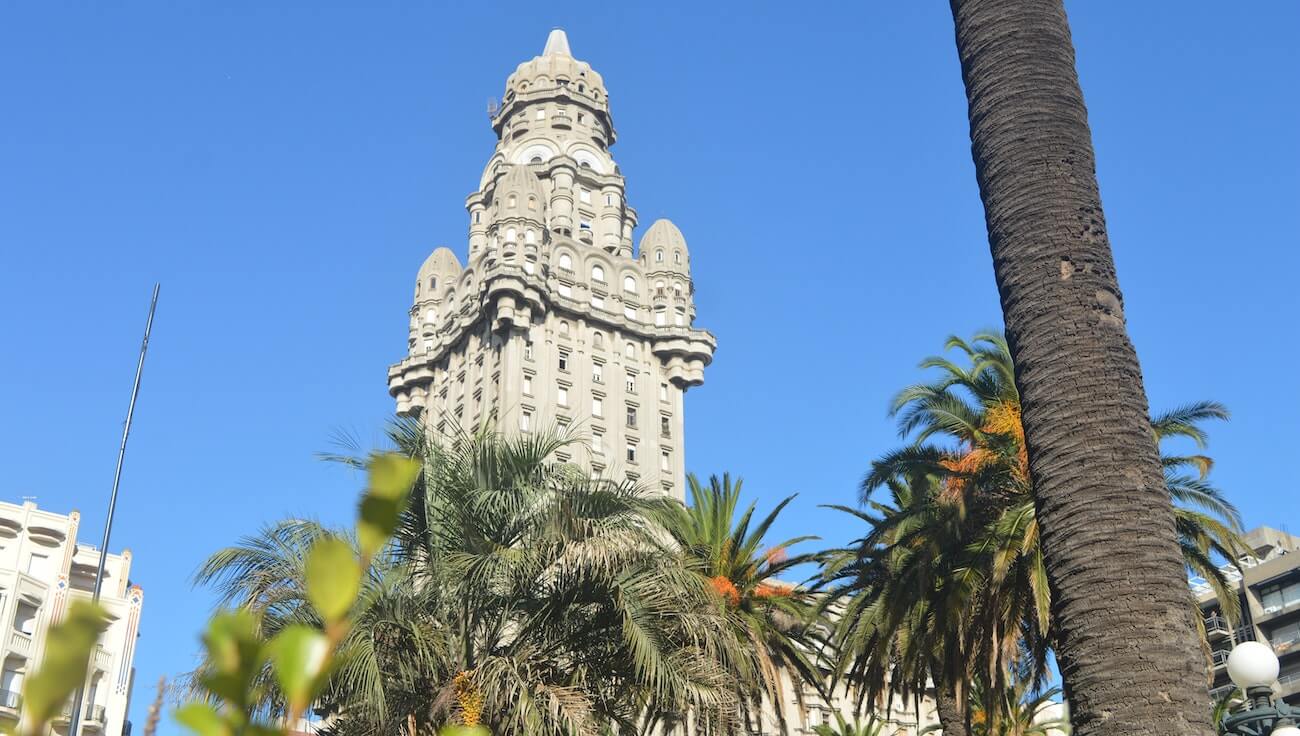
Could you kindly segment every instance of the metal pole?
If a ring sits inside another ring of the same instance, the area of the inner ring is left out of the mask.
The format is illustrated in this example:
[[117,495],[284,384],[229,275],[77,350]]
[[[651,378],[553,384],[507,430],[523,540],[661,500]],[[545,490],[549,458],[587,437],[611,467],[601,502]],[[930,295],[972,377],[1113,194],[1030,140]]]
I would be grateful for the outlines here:
[[[126,447],[132,421],[134,409],[140,389],[143,369],[160,288],[160,284],[156,283],[154,288],[139,356],[137,368],[117,460],[102,541],[99,551],[99,558],[93,590],[92,600],[96,603],[100,600],[102,584],[115,510]],[[78,736],[84,690],[84,680],[82,686],[78,688],[73,699],[68,734],[72,736]]]

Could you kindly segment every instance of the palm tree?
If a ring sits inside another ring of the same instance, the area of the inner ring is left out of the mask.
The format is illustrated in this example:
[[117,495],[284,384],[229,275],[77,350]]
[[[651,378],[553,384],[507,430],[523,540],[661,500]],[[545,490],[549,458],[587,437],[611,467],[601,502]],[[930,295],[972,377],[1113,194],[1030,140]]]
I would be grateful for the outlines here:
[[834,712],[835,724],[821,724],[813,727],[813,731],[819,736],[892,736],[885,730],[889,727],[887,723],[878,719],[873,714],[865,722],[855,718],[851,721],[844,718],[840,712]]
[[1028,681],[1019,680],[1010,687],[1001,689],[993,698],[997,704],[996,708],[989,710],[982,705],[990,699],[980,692],[981,687],[977,687],[972,705],[972,733],[976,736],[1055,736],[1069,733],[1068,719],[1059,717],[1044,717],[1044,711],[1052,707],[1060,691],[1057,687],[1035,692]]
[[1121,297],[1102,210],[1087,115],[1075,68],[1070,31],[1062,0],[951,0],[957,47],[968,100],[973,157],[1020,395],[1045,566],[1052,589],[1061,670],[1070,698],[1077,735],[1172,731],[1208,736],[1213,730],[1203,662],[1194,639],[1195,625],[1187,606],[1173,507],[1164,486],[1136,352],[1127,335]]
[[801,536],[770,545],[765,539],[773,524],[795,496],[785,497],[765,516],[754,524],[755,504],[740,509],[743,480],[733,482],[729,474],[711,476],[707,487],[692,473],[687,477],[691,505],[671,504],[664,507],[662,523],[686,557],[688,565],[714,588],[735,638],[744,644],[746,656],[737,662],[736,680],[751,683],[742,706],[749,713],[760,711],[764,702],[770,704],[782,731],[787,730],[783,677],[792,680],[794,697],[802,708],[802,681],[824,695],[825,672],[817,659],[824,643],[816,605],[809,591],[781,580],[801,565],[815,561],[812,554],[790,555],[791,547],[817,537]]
[[[987,683],[985,711],[997,707],[993,699],[1015,688],[1016,677],[1040,684],[1055,633],[1049,614],[1051,600],[1032,493],[1013,365],[1005,340],[994,333],[980,333],[970,342],[950,337],[946,347],[962,352],[964,363],[933,356],[920,365],[941,371],[935,380],[901,390],[892,407],[902,435],[915,441],[875,461],[861,489],[869,511],[841,509],[867,522],[869,535],[833,555],[823,576],[835,600],[845,599],[852,615],[843,617],[837,634],[850,678],[865,682],[870,694],[915,692],[929,677],[936,685],[940,716],[949,732],[956,728],[973,677]],[[1202,454],[1165,456],[1166,488],[1179,503],[1176,513],[1187,568],[1205,576],[1231,601],[1226,578],[1211,558],[1216,554],[1233,561],[1243,549],[1238,512],[1206,478],[1212,462]],[[1204,420],[1228,418],[1223,406],[1202,401],[1159,416],[1150,422],[1155,438],[1185,437],[1205,446]],[[950,653],[937,663],[901,652],[894,639],[910,643],[939,640]],[[884,490],[891,494],[888,503],[875,501],[872,494]],[[1184,607],[1196,607],[1189,593],[1184,593]]]
[[[399,449],[426,463],[393,546],[371,572],[354,638],[321,706],[336,714],[335,733],[423,734],[447,724],[480,722],[499,733],[596,734],[633,731],[641,723],[691,711],[704,722],[727,725],[735,715],[735,685],[723,663],[740,650],[721,622],[712,590],[699,576],[681,566],[657,522],[665,500],[632,486],[588,477],[576,468],[552,459],[573,439],[550,431],[505,438],[488,430],[455,434],[445,446],[430,442],[415,422],[398,422],[390,435]],[[200,570],[199,581],[217,584],[227,603],[253,608],[270,630],[292,621],[318,624],[302,593],[301,554],[318,528],[286,535],[275,530],[218,553]],[[276,708],[277,692],[268,682],[267,708]]]

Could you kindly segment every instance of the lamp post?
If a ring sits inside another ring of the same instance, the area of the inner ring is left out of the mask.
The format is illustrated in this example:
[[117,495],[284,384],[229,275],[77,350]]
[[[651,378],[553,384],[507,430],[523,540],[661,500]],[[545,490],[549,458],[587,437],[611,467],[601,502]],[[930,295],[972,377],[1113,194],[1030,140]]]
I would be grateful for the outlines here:
[[1232,649],[1227,662],[1227,669],[1232,682],[1246,693],[1246,703],[1237,711],[1225,717],[1221,725],[1221,733],[1233,736],[1300,736],[1300,729],[1296,724],[1300,719],[1300,710],[1272,698],[1272,685],[1278,677],[1279,663],[1277,656],[1268,645],[1258,642],[1243,642]]

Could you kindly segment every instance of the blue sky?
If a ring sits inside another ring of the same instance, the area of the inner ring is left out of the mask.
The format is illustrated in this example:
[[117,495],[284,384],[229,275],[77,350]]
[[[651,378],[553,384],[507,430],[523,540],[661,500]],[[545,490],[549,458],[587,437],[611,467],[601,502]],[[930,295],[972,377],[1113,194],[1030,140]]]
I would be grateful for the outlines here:
[[[326,3],[116,3],[92,8],[53,2],[6,5],[0,17],[0,444],[9,455],[0,499],[35,496],[44,509],[82,511],[86,531],[100,529],[151,283],[164,284],[112,545],[135,551],[134,577],[146,591],[133,720],[141,724],[156,678],[190,668],[210,596],[187,582],[204,555],[286,514],[348,519],[360,479],[314,458],[342,430],[376,442],[390,409],[385,367],[403,355],[411,284],[421,260],[438,244],[465,251],[464,197],[474,189],[494,142],[484,111],[517,63],[539,53],[551,26],[566,27],[575,53],[606,76],[621,141],[614,147],[642,222],[671,216],[690,241],[700,324],[720,338],[704,387],[687,395],[687,467],[702,474],[732,470],[764,508],[790,492],[801,493],[777,530],[844,541],[857,530],[817,504],[850,502],[870,458],[898,443],[885,404],[947,336],[998,324],[1000,317],[968,142],[965,104],[946,3],[583,4],[562,12],[540,4]],[[1294,448],[1300,393],[1273,369],[1295,362],[1296,273],[1300,273],[1300,100],[1294,89],[1300,4],[1264,2],[1236,14],[1213,2],[1069,3],[1103,195],[1129,321],[1154,408],[1213,398],[1234,410],[1232,422],[1212,429],[1215,476],[1252,524],[1295,525],[1294,478],[1270,473]]]

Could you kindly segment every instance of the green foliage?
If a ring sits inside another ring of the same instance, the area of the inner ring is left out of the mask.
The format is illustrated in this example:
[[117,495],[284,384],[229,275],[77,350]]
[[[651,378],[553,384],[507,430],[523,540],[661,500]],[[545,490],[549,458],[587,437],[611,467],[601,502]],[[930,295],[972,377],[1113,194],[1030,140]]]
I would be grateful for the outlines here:
[[[862,484],[863,510],[839,507],[864,522],[867,533],[847,548],[827,552],[822,575],[827,607],[839,613],[835,638],[841,655],[840,676],[861,685],[863,697],[914,696],[931,680],[957,703],[966,704],[976,682],[995,733],[999,719],[1013,719],[1007,697],[1023,681],[1040,686],[1055,633],[1050,616],[1051,595],[1040,545],[1014,369],[1004,338],[987,332],[969,341],[950,337],[945,347],[961,358],[929,357],[920,366],[940,372],[935,380],[905,388],[894,400],[900,435],[912,441],[874,461]],[[1237,600],[1213,557],[1234,561],[1244,549],[1237,510],[1207,480],[1211,459],[1201,454],[1163,456],[1166,488],[1174,502],[1180,543],[1188,569],[1204,576],[1217,590],[1230,618]],[[1152,418],[1152,431],[1158,440],[1180,438],[1205,446],[1204,421],[1227,419],[1227,410],[1212,402],[1200,402]]]
[[[176,720],[200,736],[268,736],[282,732],[264,717],[277,714],[292,724],[320,697],[333,670],[344,662],[338,648],[354,624],[347,614],[356,606],[361,587],[363,561],[384,548],[408,499],[410,487],[419,471],[419,464],[397,455],[377,455],[369,462],[369,482],[358,519],[358,536],[367,540],[359,552],[339,536],[312,534],[302,556],[304,597],[313,609],[319,627],[302,624],[268,627],[265,619],[249,607],[214,614],[202,639],[206,650],[205,664],[194,677],[196,690],[203,700],[186,704],[176,710]],[[270,714],[264,706],[267,690],[273,688],[283,703],[283,710]]]
[[49,629],[46,644],[46,654],[39,671],[26,679],[23,689],[23,719],[19,729],[24,733],[34,735],[44,733],[46,725],[85,681],[90,659],[99,637],[108,627],[107,613],[97,605],[82,601],[74,601],[70,607],[67,617]]
[[850,721],[844,718],[842,714],[834,712],[835,724],[823,724],[815,726],[812,730],[819,736],[888,736],[886,729],[888,724],[871,715],[865,722],[857,719]]

